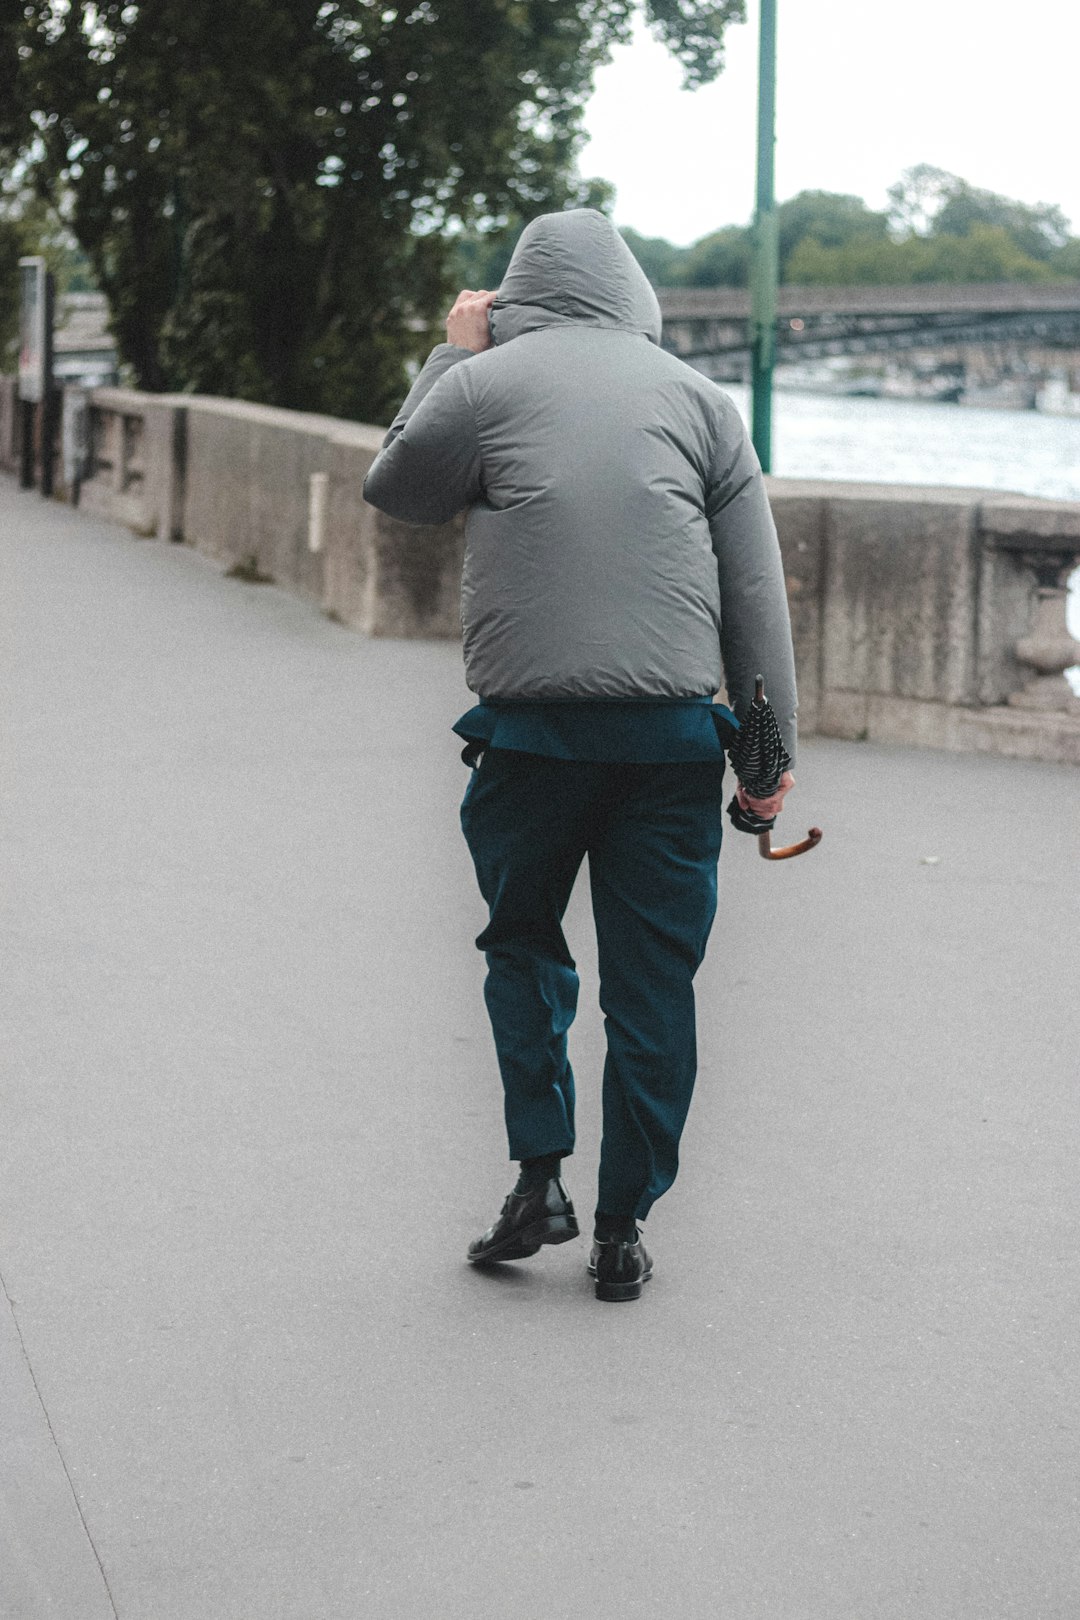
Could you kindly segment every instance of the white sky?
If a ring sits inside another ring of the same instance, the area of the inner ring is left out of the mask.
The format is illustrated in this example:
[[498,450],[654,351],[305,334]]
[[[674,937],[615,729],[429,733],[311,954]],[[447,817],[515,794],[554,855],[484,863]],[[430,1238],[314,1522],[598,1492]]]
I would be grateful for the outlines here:
[[[1029,202],[1058,202],[1080,235],[1080,2],[1072,0],[778,0],[776,189],[780,201],[806,188],[854,193],[879,209],[902,170],[925,161],[960,175],[973,184]],[[692,93],[680,89],[681,69],[640,23],[633,45],[617,48],[610,65],[600,70],[586,116],[589,139],[579,160],[582,175],[609,178],[617,187],[615,222],[684,245],[723,224],[747,222],[753,209],[759,2],[748,0],[748,22],[727,32],[726,67],[716,83]]]

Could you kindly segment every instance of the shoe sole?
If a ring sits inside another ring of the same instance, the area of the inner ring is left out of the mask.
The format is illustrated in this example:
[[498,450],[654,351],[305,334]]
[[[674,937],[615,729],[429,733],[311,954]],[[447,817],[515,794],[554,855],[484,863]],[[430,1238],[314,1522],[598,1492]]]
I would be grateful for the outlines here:
[[527,1258],[535,1255],[543,1244],[559,1244],[580,1236],[580,1229],[575,1217],[566,1215],[548,1217],[525,1228],[479,1254],[468,1254],[467,1259],[474,1264],[483,1264]]
[[610,1283],[597,1279],[596,1269],[593,1263],[589,1262],[587,1268],[589,1273],[595,1280],[595,1297],[599,1300],[610,1302],[621,1302],[635,1300],[641,1296],[643,1286],[652,1276],[651,1264],[639,1279],[622,1283]]

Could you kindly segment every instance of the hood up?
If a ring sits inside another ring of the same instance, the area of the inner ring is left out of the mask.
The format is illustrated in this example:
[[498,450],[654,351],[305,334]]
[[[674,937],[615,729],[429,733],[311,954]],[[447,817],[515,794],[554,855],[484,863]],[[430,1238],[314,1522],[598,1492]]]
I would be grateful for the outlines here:
[[596,210],[578,209],[539,216],[528,225],[519,240],[489,316],[493,341],[499,345],[528,332],[559,325],[583,325],[640,333],[659,345],[662,318],[654,290],[621,236],[608,219]]

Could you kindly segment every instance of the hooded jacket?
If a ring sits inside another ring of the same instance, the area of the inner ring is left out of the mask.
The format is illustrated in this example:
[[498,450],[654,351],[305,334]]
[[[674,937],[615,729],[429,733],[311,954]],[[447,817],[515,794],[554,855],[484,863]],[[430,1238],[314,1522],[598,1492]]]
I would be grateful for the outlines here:
[[742,719],[761,671],[791,759],[796,753],[796,696],[791,633],[779,547],[758,461],[734,403],[716,385],[659,347],[662,320],[655,294],[622,238],[604,216],[590,209],[535,218],[522,234],[489,316],[493,347],[479,354],[447,344],[436,346],[388,433],[363,485],[367,501],[408,524],[440,524],[467,507],[461,609],[467,685],[485,701],[674,699],[711,696],[726,682],[728,701]]

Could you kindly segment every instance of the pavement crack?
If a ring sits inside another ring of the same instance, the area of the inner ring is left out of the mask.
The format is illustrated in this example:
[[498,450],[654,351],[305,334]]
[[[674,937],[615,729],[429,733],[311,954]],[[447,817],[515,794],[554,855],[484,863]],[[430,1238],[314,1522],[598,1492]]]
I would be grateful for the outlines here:
[[119,1620],[119,1616],[104,1567],[85,1518],[72,1478],[54,1429],[30,1359],[15,1307],[2,1273],[0,1273],[0,1288],[12,1319],[21,1352],[53,1445],[66,1479],[82,1528],[99,1570],[112,1615]]

